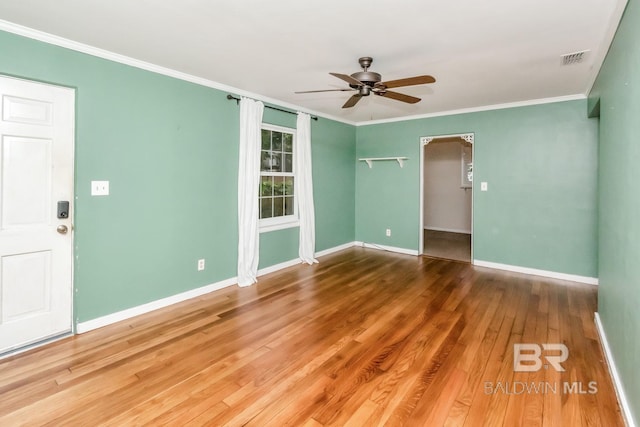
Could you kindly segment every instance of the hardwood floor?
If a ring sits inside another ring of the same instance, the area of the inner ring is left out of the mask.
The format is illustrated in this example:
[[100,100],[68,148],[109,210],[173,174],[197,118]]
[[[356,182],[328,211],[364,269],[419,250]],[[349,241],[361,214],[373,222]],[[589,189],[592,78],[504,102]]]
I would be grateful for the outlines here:
[[[623,423],[595,329],[596,292],[595,287],[479,268],[467,264],[360,248],[353,248],[322,258],[320,265],[292,267],[261,278],[258,285],[247,288],[229,288],[0,361],[0,425],[130,425],[369,426],[380,425],[401,426],[515,426],[522,425],[573,426],[584,425],[619,426]],[[514,343],[566,343],[570,357],[560,365],[566,370],[558,373],[549,362],[536,372],[514,372]]]

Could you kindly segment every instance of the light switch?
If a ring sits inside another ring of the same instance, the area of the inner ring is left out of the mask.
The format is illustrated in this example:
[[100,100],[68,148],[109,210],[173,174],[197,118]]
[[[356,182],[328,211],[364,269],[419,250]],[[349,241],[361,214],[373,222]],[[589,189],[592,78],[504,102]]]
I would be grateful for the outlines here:
[[91,181],[91,195],[94,196],[104,196],[109,195],[109,181]]
[[488,183],[486,182],[481,182],[481,191],[488,191]]

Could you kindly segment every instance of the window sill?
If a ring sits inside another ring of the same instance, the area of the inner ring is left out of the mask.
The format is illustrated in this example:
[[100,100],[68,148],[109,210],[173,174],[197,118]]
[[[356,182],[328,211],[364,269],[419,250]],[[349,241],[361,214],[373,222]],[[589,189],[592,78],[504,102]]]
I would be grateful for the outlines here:
[[259,233],[263,233],[290,228],[299,227],[299,219],[288,221],[269,224],[259,225]]

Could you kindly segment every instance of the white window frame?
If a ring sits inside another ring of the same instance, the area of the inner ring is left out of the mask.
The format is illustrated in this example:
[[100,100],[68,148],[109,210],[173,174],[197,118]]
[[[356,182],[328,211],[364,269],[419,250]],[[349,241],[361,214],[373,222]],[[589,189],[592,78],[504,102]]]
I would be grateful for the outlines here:
[[295,149],[296,133],[296,129],[289,128],[265,123],[263,123],[260,129],[292,134],[293,157],[292,160],[292,172],[268,172],[260,170],[260,177],[265,176],[293,176],[294,180],[294,214],[284,216],[261,219],[259,221],[259,231],[260,233],[296,227],[299,226],[297,185],[297,178],[295,174],[296,166],[295,166],[297,154]]

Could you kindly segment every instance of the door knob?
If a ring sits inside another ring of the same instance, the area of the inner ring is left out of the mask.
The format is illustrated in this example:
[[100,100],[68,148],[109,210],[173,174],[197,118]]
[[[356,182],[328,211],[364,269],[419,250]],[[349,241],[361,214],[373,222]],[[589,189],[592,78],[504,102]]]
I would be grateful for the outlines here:
[[68,230],[67,226],[65,225],[59,225],[56,230],[57,230],[58,233],[62,234],[66,234]]

